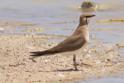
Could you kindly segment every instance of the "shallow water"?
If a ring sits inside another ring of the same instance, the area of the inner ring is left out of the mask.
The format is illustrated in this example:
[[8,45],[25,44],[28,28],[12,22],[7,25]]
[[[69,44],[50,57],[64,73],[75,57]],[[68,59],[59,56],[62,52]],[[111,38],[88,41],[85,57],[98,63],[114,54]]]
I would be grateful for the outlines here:
[[[78,24],[78,19],[80,14],[82,13],[78,8],[80,5],[82,1],[82,0],[75,1],[75,0],[68,1],[66,0],[27,0],[23,1],[19,0],[1,0],[0,3],[0,20],[12,20],[28,22],[35,23],[39,25],[45,29],[42,33],[50,34],[63,35],[70,35],[76,27]],[[91,30],[91,34],[95,35],[96,38],[101,40],[105,42],[113,43],[117,43],[124,42],[124,37],[123,39],[124,33],[123,34],[124,28],[124,24],[122,23],[96,23],[97,20],[101,20],[115,18],[120,18],[124,17],[124,7],[122,3],[124,3],[124,1],[122,0],[115,1],[111,0],[95,0],[93,1],[101,5],[106,5],[104,6],[109,8],[108,9],[106,8],[102,10],[99,10],[95,12],[92,12],[96,14],[96,17],[91,19],[90,25],[89,26]],[[10,31],[5,31],[6,34],[12,33],[17,34],[23,34],[22,30],[26,28],[24,27],[17,27],[17,29]],[[102,29],[100,30],[97,29]],[[111,29],[109,30],[106,29]],[[3,35],[3,32],[2,33]]]
[[[46,30],[40,33],[63,35],[70,35],[74,29],[75,29],[78,24],[78,19],[80,14],[82,13],[78,8],[80,5],[82,1],[83,0],[77,0],[79,1],[73,0],[69,1],[65,0],[27,0],[23,1],[19,0],[1,0],[0,3],[0,20],[12,20],[28,22],[35,23],[39,25]],[[103,9],[95,12],[92,12],[96,14],[96,17],[92,19],[89,26],[91,30],[91,34],[93,34],[96,38],[101,40],[105,42],[116,43],[124,42],[124,37],[123,39],[124,33],[123,34],[124,28],[124,24],[122,23],[96,23],[97,20],[109,19],[114,18],[120,18],[124,17],[124,7],[123,5],[124,1],[122,0],[115,1],[111,0],[94,0],[94,1],[102,6],[104,5]],[[15,30],[2,32],[2,34],[13,34],[11,33],[18,34],[23,34],[22,30],[26,28],[24,27],[18,27]],[[107,29],[111,29],[112,30],[107,30]],[[102,30],[97,30],[100,29]],[[107,8],[104,8],[105,7]]]
[[124,83],[124,79],[122,78],[114,77],[116,78],[112,77],[110,78],[109,76],[109,78],[105,78],[97,79],[88,80],[79,82],[80,83]]

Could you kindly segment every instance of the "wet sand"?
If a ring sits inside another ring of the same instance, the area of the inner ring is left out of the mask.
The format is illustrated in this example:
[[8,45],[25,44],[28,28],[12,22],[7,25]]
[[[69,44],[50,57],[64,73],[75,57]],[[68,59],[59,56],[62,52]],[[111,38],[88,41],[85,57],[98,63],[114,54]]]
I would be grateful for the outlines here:
[[77,54],[77,58],[79,71],[72,71],[73,66],[72,57],[73,54],[67,55],[61,54],[57,54],[49,56],[45,56],[39,57],[34,60],[37,62],[32,61],[31,57],[30,56],[30,52],[40,50],[44,50],[49,48],[52,47],[58,43],[52,42],[54,43],[50,42],[50,39],[61,39],[61,37],[59,36],[39,35],[0,35],[0,83],[74,83],[78,81],[79,80],[85,80],[87,79],[96,77],[97,78],[108,76],[118,75],[124,71],[124,62],[122,57],[118,55],[118,52],[116,48],[116,45],[112,44],[104,44],[100,42],[93,41],[91,42],[93,45],[88,48],[86,48],[82,54]]

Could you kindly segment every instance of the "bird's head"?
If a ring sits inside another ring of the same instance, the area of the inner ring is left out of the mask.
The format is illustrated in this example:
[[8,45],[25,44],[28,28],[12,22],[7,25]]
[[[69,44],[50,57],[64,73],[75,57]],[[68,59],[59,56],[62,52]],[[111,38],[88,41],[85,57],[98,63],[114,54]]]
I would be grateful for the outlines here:
[[88,23],[88,18],[94,17],[96,15],[92,14],[84,14],[80,16],[80,25],[87,25]]

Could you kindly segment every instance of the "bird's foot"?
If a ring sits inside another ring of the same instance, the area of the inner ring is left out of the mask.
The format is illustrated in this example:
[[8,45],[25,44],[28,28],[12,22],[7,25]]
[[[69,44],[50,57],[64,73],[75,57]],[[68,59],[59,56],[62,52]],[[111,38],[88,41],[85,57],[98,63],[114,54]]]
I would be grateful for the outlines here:
[[74,71],[78,71],[77,64],[74,64]]
[[93,66],[92,65],[85,63],[82,62],[81,65],[89,67]]
[[77,68],[75,68],[74,71],[79,71],[79,69]]

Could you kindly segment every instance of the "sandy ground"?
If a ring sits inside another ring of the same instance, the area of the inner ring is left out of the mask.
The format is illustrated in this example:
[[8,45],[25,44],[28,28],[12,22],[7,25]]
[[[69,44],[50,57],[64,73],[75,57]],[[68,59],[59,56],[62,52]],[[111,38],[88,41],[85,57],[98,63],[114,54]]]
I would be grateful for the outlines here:
[[61,37],[56,36],[52,36],[42,35],[38,36],[34,35],[35,36],[27,35],[10,35],[12,36],[6,35],[0,35],[0,83],[74,83],[79,81],[77,80],[83,80],[88,79],[94,77],[98,78],[106,76],[111,76],[119,74],[123,72],[124,70],[124,63],[122,58],[118,55],[118,51],[116,45],[112,44],[106,44],[98,43],[94,41],[90,43],[94,43],[94,45],[92,45],[88,48],[84,50],[85,51],[81,54],[77,54],[77,59],[79,71],[74,71],[72,70],[73,66],[72,57],[73,53],[68,56],[63,54],[57,54],[50,56],[45,56],[39,57],[34,60],[37,62],[32,61],[31,59],[30,52],[39,50],[43,50],[52,47],[58,43],[53,42],[52,44],[49,39],[60,39]]

